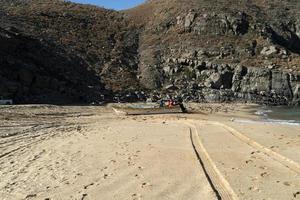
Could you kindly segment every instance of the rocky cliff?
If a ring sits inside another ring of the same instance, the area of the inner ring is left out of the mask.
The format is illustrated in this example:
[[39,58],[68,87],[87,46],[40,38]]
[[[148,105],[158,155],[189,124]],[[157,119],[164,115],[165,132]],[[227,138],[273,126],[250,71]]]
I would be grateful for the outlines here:
[[73,55],[70,55],[63,50],[53,44],[46,43],[42,41],[24,35],[13,29],[0,29],[0,81],[0,95],[9,98],[13,98],[15,102],[26,103],[66,103],[94,101],[103,98],[103,94],[109,94],[109,91],[105,91],[104,86],[94,72],[87,69],[87,63],[82,59]]
[[263,0],[219,0],[215,1],[199,0],[151,0],[142,5],[132,9],[119,12],[61,1],[35,0],[4,0],[0,5],[0,38],[1,42],[0,53],[0,96],[12,98],[19,102],[85,102],[121,99],[125,101],[143,99],[147,97],[158,98],[167,94],[180,97],[187,101],[216,102],[233,101],[252,102],[277,105],[288,104],[300,104],[300,2],[296,0],[279,1]]

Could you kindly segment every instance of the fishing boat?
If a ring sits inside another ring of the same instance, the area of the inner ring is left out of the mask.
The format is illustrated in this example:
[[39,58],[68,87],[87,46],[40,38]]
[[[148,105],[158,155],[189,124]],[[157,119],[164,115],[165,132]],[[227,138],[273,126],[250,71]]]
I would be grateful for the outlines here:
[[130,104],[132,105],[123,106],[119,106],[117,105],[112,107],[112,108],[116,114],[121,115],[143,115],[160,114],[179,113],[181,113],[186,112],[185,107],[184,109],[183,105],[163,106],[158,105],[160,104]]

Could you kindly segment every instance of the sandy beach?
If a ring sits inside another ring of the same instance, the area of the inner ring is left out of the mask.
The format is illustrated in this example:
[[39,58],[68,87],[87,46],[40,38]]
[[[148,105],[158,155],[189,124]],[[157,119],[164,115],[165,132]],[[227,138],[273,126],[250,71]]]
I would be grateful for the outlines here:
[[300,126],[296,126],[258,122],[252,123],[259,118],[249,113],[255,109],[255,105],[196,104],[188,106],[193,114],[182,114],[135,116],[117,116],[110,107],[74,106],[50,106],[46,105],[24,106],[8,106],[0,107],[0,195],[2,200],[29,199],[55,200],[76,199],[80,200],[109,199],[244,199],[256,199],[288,200],[300,199]]

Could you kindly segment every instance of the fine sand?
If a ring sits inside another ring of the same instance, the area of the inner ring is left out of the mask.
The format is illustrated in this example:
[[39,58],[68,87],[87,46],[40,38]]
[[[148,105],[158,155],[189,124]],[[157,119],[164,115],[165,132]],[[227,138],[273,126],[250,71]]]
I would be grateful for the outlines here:
[[136,116],[116,116],[110,107],[85,107],[81,106],[65,107],[41,105],[31,106],[4,106],[0,108],[0,199],[16,200],[21,199],[63,200],[68,199],[88,200],[88,199],[200,199],[206,200],[215,199],[285,199],[300,199],[300,126],[281,125],[261,123],[243,123],[236,119],[258,120],[255,116],[249,115],[249,111],[255,110],[255,105],[190,104],[189,108],[194,114],[179,114]]

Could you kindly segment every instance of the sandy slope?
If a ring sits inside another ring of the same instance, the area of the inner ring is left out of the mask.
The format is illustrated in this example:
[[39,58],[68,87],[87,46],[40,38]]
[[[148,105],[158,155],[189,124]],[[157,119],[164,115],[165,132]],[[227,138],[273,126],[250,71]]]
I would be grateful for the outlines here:
[[[222,112],[212,115],[201,114],[187,115],[172,115],[138,116],[129,117],[115,116],[109,108],[93,107],[21,106],[17,107],[2,107],[0,119],[0,199],[140,199],[217,199],[218,195],[227,199],[287,199],[300,199],[300,192],[299,157],[300,127],[260,124],[245,124],[229,121],[233,117],[248,117],[244,112],[237,112],[222,105],[217,108]],[[197,157],[198,153],[200,162]]]

